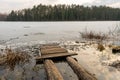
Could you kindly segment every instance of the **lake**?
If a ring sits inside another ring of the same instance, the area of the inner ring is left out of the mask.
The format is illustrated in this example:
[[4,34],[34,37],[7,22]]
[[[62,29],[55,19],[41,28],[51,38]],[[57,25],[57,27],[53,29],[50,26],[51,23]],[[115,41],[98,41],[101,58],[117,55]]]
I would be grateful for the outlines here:
[[66,22],[0,22],[0,43],[6,43],[6,44],[22,42],[39,41],[52,41],[69,40],[74,40],[79,39],[79,32],[85,30],[85,29],[90,30],[96,31],[99,32],[108,32],[110,28],[111,29],[115,28],[116,26],[120,24],[120,21],[68,21],[70,22],[64,21]]
[[[90,30],[98,32],[103,32],[105,33],[109,31],[109,30],[113,30],[115,27],[120,25],[120,21],[72,21],[66,22],[66,21],[64,22],[0,22],[0,48],[4,47],[4,48],[9,45],[13,48],[15,47],[17,51],[18,50],[25,51],[33,55],[35,52],[37,47],[38,51],[39,49],[40,43],[54,42],[59,41],[68,41],[67,45],[71,44],[70,40],[74,40],[73,41],[80,39],[80,35],[79,32],[84,31],[86,28],[88,31]],[[81,64],[88,70],[91,72],[96,73],[98,80],[119,80],[119,72],[116,72],[116,70],[108,66],[106,67],[105,65],[105,71],[103,67],[101,67],[101,64],[97,55],[95,55],[95,51],[93,49],[95,48],[92,48],[91,51],[94,51],[89,54],[87,54],[85,51],[85,54],[79,54],[79,55],[75,57],[78,61]],[[20,78],[22,80],[23,80],[22,78],[26,78],[29,80],[46,80],[46,76],[45,72],[44,67],[43,65],[36,65],[36,63],[34,59],[32,59],[30,64],[26,64],[25,66],[26,70],[26,75],[23,74],[23,71],[24,72],[22,68],[17,66],[14,71],[9,71],[2,66],[0,66],[0,77],[4,76],[9,79],[14,80],[16,80],[16,77]],[[77,76],[73,73],[72,69],[64,62],[59,62],[61,63],[55,63],[55,64],[58,68],[62,74],[65,80],[78,80]],[[88,46],[84,48],[82,44],[80,46],[80,52],[85,48],[89,50],[89,46]],[[85,63],[90,63],[89,66]],[[77,50],[79,47],[75,49]],[[94,59],[94,55],[96,56]],[[32,45],[29,44],[32,43]],[[94,62],[97,61],[99,62]],[[89,51],[87,52],[89,53]],[[96,65],[96,69],[95,67]],[[38,45],[35,45],[36,44]],[[94,54],[91,54],[92,53]]]

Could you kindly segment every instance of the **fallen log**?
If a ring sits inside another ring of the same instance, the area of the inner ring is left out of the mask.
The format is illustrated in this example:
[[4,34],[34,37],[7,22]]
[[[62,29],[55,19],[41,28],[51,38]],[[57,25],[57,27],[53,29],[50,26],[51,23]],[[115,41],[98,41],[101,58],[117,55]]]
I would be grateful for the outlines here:
[[112,49],[112,53],[117,54],[115,53],[120,53],[120,46],[113,46]]
[[52,60],[48,60],[48,59],[44,61],[45,71],[46,69],[47,75],[47,80],[63,80],[63,78],[58,70]]
[[76,61],[71,57],[67,57],[66,59],[68,63],[76,74],[78,76],[79,80],[97,80],[94,76],[87,71]]

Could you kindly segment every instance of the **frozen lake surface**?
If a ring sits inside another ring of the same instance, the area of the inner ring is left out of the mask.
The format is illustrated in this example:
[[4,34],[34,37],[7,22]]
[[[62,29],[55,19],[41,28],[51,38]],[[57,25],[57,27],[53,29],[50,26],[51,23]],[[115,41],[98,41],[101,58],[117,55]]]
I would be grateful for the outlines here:
[[120,21],[83,21],[85,22],[81,21],[72,21],[68,22],[0,22],[0,43],[15,43],[22,42],[39,41],[54,41],[67,40],[71,40],[78,39],[79,37],[79,32],[85,30],[87,27],[87,30],[91,30],[99,32],[108,32],[110,28],[111,29],[115,28],[118,24],[119,26]]

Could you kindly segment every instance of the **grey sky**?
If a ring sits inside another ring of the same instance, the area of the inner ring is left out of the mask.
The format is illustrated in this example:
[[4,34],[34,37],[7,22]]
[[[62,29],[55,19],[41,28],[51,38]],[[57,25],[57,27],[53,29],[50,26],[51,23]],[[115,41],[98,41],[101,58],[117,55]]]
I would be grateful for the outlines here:
[[95,5],[99,6],[100,5],[104,5],[117,8],[120,8],[120,0],[95,0],[91,3],[85,3],[85,5]]
[[5,13],[6,12],[10,12],[11,10],[15,10],[20,9],[27,8],[31,7],[30,8],[34,6],[32,5],[37,5],[41,3],[44,4],[52,4],[50,5],[59,4],[78,4],[83,5],[81,4],[86,5],[105,5],[113,7],[120,7],[120,0],[0,0],[0,12]]

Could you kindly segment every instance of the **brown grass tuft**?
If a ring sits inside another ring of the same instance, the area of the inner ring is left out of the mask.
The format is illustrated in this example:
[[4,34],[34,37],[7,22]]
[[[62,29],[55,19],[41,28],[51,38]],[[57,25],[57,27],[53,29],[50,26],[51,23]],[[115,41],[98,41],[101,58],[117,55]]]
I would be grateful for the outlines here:
[[102,44],[98,44],[98,48],[96,48],[100,51],[106,50],[105,49],[105,48]]
[[97,33],[93,31],[83,31],[85,32],[80,32],[81,37],[86,39],[90,39],[103,40],[107,39],[109,37],[105,34],[100,32],[98,33]]
[[14,70],[15,66],[21,64],[26,64],[24,63],[29,62],[30,57],[31,56],[25,53],[14,52],[10,49],[6,49],[6,54],[2,60],[3,60],[5,65],[6,65],[12,70]]

